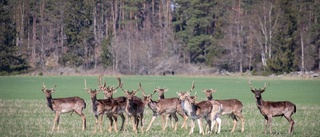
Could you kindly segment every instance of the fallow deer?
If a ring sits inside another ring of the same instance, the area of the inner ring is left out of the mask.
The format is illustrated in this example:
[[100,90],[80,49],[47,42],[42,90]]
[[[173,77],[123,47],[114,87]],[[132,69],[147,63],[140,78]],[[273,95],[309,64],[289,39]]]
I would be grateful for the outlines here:
[[[222,115],[229,115],[233,120],[233,127],[231,131],[232,132],[234,132],[235,128],[237,124],[238,120],[237,118],[239,118],[241,120],[242,124],[241,132],[245,131],[244,130],[244,117],[242,115],[242,109],[243,107],[242,102],[236,99],[229,99],[225,100],[214,100],[218,102],[223,105]],[[214,89],[202,89],[203,93],[204,91],[208,100],[213,100],[212,94],[216,92],[216,90]],[[218,130],[218,134],[220,131],[221,130]],[[218,126],[221,127],[221,125]]]
[[156,91],[149,95],[146,95],[143,88],[141,88],[142,91],[144,104],[148,105],[148,106],[153,112],[153,116],[146,131],[148,131],[150,128],[153,122],[158,115],[165,117],[166,121],[162,128],[162,130],[165,130],[167,126],[167,121],[169,117],[169,115],[173,117],[175,120],[174,127],[173,127],[176,132],[178,119],[175,113],[179,110],[183,111],[182,110],[181,104],[179,99],[177,98],[159,99],[158,101],[154,101],[152,100],[152,96]]
[[272,118],[273,117],[283,116],[289,121],[290,125],[288,131],[290,133],[294,132],[293,131],[294,123],[295,123],[293,119],[290,117],[294,114],[292,113],[296,113],[296,105],[288,101],[270,102],[272,101],[263,101],[261,94],[264,92],[269,85],[271,83],[268,83],[268,86],[265,82],[263,89],[259,88],[260,89],[254,88],[252,86],[250,80],[248,82],[251,89],[251,92],[255,94],[256,102],[256,104],[261,113],[264,117],[266,121],[264,131],[266,135],[267,126],[269,126],[270,130],[270,134],[272,134],[271,126]]
[[[184,112],[182,109],[181,104],[180,102],[179,105],[180,105],[178,110],[177,111],[177,112],[184,120],[182,125],[181,128],[185,128],[183,127],[187,128],[186,123],[186,122],[188,118],[188,117]],[[157,92],[158,94],[159,100],[161,99],[165,99],[164,93],[168,91],[168,89],[157,87],[154,92]],[[165,121],[164,123],[165,118],[163,114],[162,116],[162,123],[163,127],[164,125]],[[169,117],[171,121],[171,119],[172,115],[170,113]],[[191,90],[193,90],[194,86],[193,84],[191,88]],[[177,100],[179,100],[179,98],[174,98]],[[174,124],[172,124],[173,129],[174,128]]]
[[102,75],[100,75],[98,79],[98,82],[100,90],[103,91],[104,97],[104,99],[112,99],[116,101],[119,105],[118,109],[117,110],[117,114],[122,118],[122,122],[121,126],[120,131],[123,131],[125,128],[125,121],[126,119],[124,115],[126,106],[127,98],[123,96],[118,97],[114,98],[113,99],[113,94],[116,93],[118,88],[120,87],[121,81],[120,77],[117,77],[118,82],[118,86],[116,87],[110,86],[106,86],[106,84],[105,80],[103,86],[101,83],[101,79]]
[[[99,90],[93,89],[88,89],[86,85],[86,79],[84,83],[85,87],[84,90],[88,92],[86,93],[89,93],[92,103],[92,107],[95,118],[96,119],[95,124],[94,133],[96,132],[96,128],[98,124],[98,119],[100,116],[100,125],[99,123],[100,132],[102,132],[102,126],[103,116],[105,113],[110,121],[110,125],[108,131],[111,132],[112,130],[113,125],[116,132],[118,132],[117,127],[117,113],[116,113],[119,107],[119,104],[115,101],[112,99],[100,99],[98,100],[96,96],[99,94]],[[113,120],[115,121],[114,126],[113,124]]]
[[86,105],[85,100],[79,97],[75,97],[59,98],[52,98],[52,93],[54,93],[56,85],[54,85],[54,87],[50,89],[47,89],[44,83],[42,83],[43,88],[42,91],[44,93],[47,100],[47,104],[50,109],[55,112],[55,115],[54,124],[52,128],[52,130],[53,132],[57,123],[57,128],[59,131],[59,127],[60,115],[61,113],[74,112],[80,116],[81,116],[82,120],[82,130],[85,130],[86,128],[86,118],[82,111],[86,108]]
[[212,131],[213,127],[214,124],[216,120],[220,115],[222,108],[222,106],[218,102],[213,100],[207,101],[203,101],[196,103],[195,101],[197,97],[198,96],[190,96],[190,92],[177,92],[182,102],[182,106],[187,115],[192,119],[191,126],[190,130],[189,135],[192,134],[195,126],[194,124],[195,120],[197,120],[199,128],[199,133],[201,134],[205,134],[202,127],[201,118],[205,119],[207,123],[207,125],[209,125],[210,132]]
[[131,91],[123,89],[123,81],[120,86],[120,87],[123,91],[126,96],[127,100],[126,103],[126,111],[129,116],[133,116],[133,130],[136,134],[138,131],[139,122],[141,126],[141,130],[143,133],[143,121],[144,111],[145,105],[141,99],[134,99],[137,92],[141,87],[141,83],[139,83],[139,88],[137,90],[133,90]]

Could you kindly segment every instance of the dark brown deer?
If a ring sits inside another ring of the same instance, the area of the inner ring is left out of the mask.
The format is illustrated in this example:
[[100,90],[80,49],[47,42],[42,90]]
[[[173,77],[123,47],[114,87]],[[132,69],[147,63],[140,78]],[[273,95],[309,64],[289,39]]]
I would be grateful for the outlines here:
[[44,93],[47,100],[47,104],[50,109],[55,112],[55,115],[54,124],[52,128],[52,131],[54,131],[56,124],[59,131],[59,127],[60,115],[61,113],[74,112],[79,115],[82,119],[82,130],[85,130],[86,128],[86,118],[82,111],[86,108],[86,105],[85,100],[79,97],[75,97],[59,98],[52,98],[52,93],[54,93],[56,85],[54,85],[54,87],[50,89],[47,89],[44,83],[42,83],[43,88],[42,91]]
[[143,121],[144,111],[145,105],[141,99],[134,99],[137,92],[141,87],[141,83],[139,83],[139,88],[137,90],[133,90],[131,91],[123,89],[123,81],[120,86],[120,87],[123,91],[126,96],[127,99],[126,104],[126,111],[129,116],[133,116],[133,130],[136,134],[138,131],[139,122],[141,126],[141,130],[143,133]]
[[157,92],[155,90],[151,95],[146,95],[143,88],[141,88],[142,91],[144,104],[148,105],[148,106],[153,112],[153,116],[146,131],[148,131],[150,128],[153,122],[158,115],[165,117],[165,124],[163,124],[162,130],[165,130],[167,126],[167,121],[169,117],[169,115],[173,117],[175,121],[174,125],[173,127],[175,132],[177,129],[177,125],[178,119],[176,115],[177,110],[181,110],[182,112],[181,101],[177,98],[160,99],[157,101],[153,101],[152,99],[152,95]]
[[294,132],[293,131],[294,123],[295,123],[293,119],[291,117],[296,111],[296,105],[288,101],[275,102],[267,101],[263,101],[261,94],[264,92],[269,85],[269,82],[267,86],[266,82],[264,85],[264,88],[258,88],[260,89],[254,88],[252,86],[250,80],[248,82],[252,92],[253,93],[255,94],[256,102],[256,104],[261,113],[264,117],[266,121],[264,131],[266,135],[267,126],[269,126],[270,130],[270,134],[272,134],[271,124],[272,122],[272,117],[284,116],[290,123],[290,125],[288,131],[290,133]]
[[116,93],[118,88],[120,87],[121,81],[120,77],[117,77],[118,82],[118,86],[116,87],[110,86],[106,86],[106,82],[104,82],[103,86],[101,83],[101,79],[102,75],[100,75],[98,79],[99,86],[101,91],[103,91],[104,97],[104,99],[112,99],[116,101],[119,105],[118,109],[117,110],[117,114],[122,118],[122,122],[121,126],[120,131],[123,131],[125,128],[126,119],[124,115],[127,101],[127,98],[123,96],[118,97],[114,98],[113,99],[113,94]]
[[[237,124],[238,120],[237,118],[239,118],[241,120],[242,124],[241,132],[245,131],[244,130],[244,118],[242,114],[242,110],[243,106],[242,102],[236,99],[229,99],[225,100],[214,100],[218,102],[223,105],[222,115],[229,115],[233,120],[233,127],[231,131],[232,132],[234,132],[235,128]],[[213,100],[212,94],[216,92],[216,90],[214,89],[202,89],[203,93],[204,91],[208,100]],[[218,130],[218,134],[220,131],[221,130]],[[220,128],[220,125],[219,126]]]
[[[98,119],[100,116],[100,125],[99,123],[100,132],[102,132],[102,123],[104,114],[106,114],[108,118],[110,121],[110,125],[108,131],[111,132],[113,127],[116,132],[118,132],[117,127],[117,115],[118,117],[117,111],[119,107],[119,104],[115,101],[112,99],[100,99],[98,100],[96,96],[99,94],[99,90],[93,89],[88,89],[86,85],[86,79],[84,83],[85,87],[84,90],[88,92],[86,93],[89,93],[92,103],[92,107],[95,118],[96,119],[95,124],[94,133],[96,132],[96,128],[98,124]],[[113,121],[115,122],[113,126]]]
[[212,100],[208,101],[203,101],[196,103],[195,101],[197,97],[198,96],[190,96],[190,92],[177,92],[182,102],[182,106],[186,114],[192,119],[191,126],[190,130],[189,135],[192,134],[195,126],[194,122],[197,120],[199,128],[199,133],[201,134],[205,134],[205,132],[203,130],[201,120],[202,118],[206,120],[207,124],[208,125],[209,125],[210,132],[212,131],[215,121],[220,114],[222,108],[220,104],[216,101]]
[[[182,125],[181,128],[185,128],[183,127],[187,128],[186,122],[188,118],[188,117],[184,112],[182,109],[181,104],[182,103],[179,103],[180,107],[179,106],[179,110],[177,110],[177,112],[184,120]],[[161,99],[165,99],[164,93],[168,91],[168,89],[166,89],[158,87],[159,88],[155,88],[155,91],[153,91],[158,93],[159,100]],[[165,121],[164,123],[165,118],[163,114],[162,116],[162,123],[163,127],[164,125]],[[193,84],[190,91],[194,89],[194,82]],[[171,116],[172,118],[171,113],[169,116],[169,117],[171,121]],[[179,98],[176,98],[176,100],[179,100]],[[174,124],[172,126],[174,129]]]

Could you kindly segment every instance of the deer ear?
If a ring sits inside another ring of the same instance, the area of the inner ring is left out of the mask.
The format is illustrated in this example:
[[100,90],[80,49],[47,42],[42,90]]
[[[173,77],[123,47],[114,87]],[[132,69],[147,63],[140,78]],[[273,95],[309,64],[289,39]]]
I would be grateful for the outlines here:
[[116,93],[117,91],[118,90],[113,90],[113,93]]
[[168,90],[169,89],[165,89],[164,92],[167,92]]
[[206,89],[202,89],[203,92],[206,92]]
[[254,93],[255,93],[255,90],[251,89],[251,92]]
[[262,93],[266,90],[264,89],[260,91],[262,92],[260,93]]

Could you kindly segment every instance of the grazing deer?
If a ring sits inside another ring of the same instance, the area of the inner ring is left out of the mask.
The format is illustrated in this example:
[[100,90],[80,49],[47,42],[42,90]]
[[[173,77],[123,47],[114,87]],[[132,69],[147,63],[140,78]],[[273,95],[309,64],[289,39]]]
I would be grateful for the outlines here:
[[263,101],[261,94],[264,92],[269,85],[269,82],[267,86],[266,82],[264,85],[264,88],[258,88],[260,89],[254,88],[252,86],[250,80],[248,82],[252,92],[253,93],[255,94],[256,102],[256,104],[261,113],[264,117],[266,121],[264,131],[266,135],[267,126],[271,127],[270,128],[270,134],[272,134],[271,126],[272,118],[273,117],[283,116],[290,122],[290,126],[288,130],[289,134],[293,132],[294,123],[295,123],[293,119],[291,117],[296,111],[296,105],[288,101],[275,102],[267,101]]
[[148,131],[150,128],[153,122],[158,115],[165,117],[166,121],[162,128],[164,130],[166,129],[167,125],[167,121],[169,117],[169,115],[173,117],[175,120],[174,126],[173,127],[175,132],[177,129],[177,125],[178,119],[176,115],[176,113],[179,109],[182,111],[180,100],[177,98],[160,99],[157,101],[153,101],[152,99],[152,95],[157,92],[155,90],[151,95],[146,95],[143,88],[141,88],[142,91],[144,104],[148,105],[148,106],[153,112],[153,116],[146,131]]
[[54,85],[54,87],[50,89],[47,89],[44,83],[42,83],[43,88],[42,91],[44,93],[47,100],[47,104],[50,109],[55,112],[55,115],[54,124],[52,128],[52,130],[53,132],[56,125],[57,123],[57,128],[59,131],[59,125],[60,115],[61,113],[74,112],[80,116],[81,116],[82,120],[82,131],[86,129],[86,118],[82,111],[86,108],[86,105],[85,100],[79,97],[75,97],[59,98],[52,98],[52,93],[54,93],[56,85]]
[[[234,132],[235,128],[237,124],[238,121],[237,117],[238,118],[241,120],[242,124],[241,132],[245,131],[244,130],[244,117],[242,115],[242,109],[243,107],[242,102],[236,99],[229,99],[225,100],[214,100],[218,102],[223,105],[222,115],[229,115],[233,120],[233,127],[231,131],[232,132]],[[216,92],[216,90],[214,89],[202,89],[203,93],[204,91],[208,100],[213,100],[212,94]],[[218,134],[220,131],[221,125],[219,125],[219,127]]]
[[[114,125],[114,129],[117,133],[118,132],[117,127],[117,112],[119,104],[115,101],[112,99],[100,99],[98,100],[96,96],[99,94],[99,90],[93,89],[88,89],[86,85],[86,79],[84,83],[85,87],[84,90],[88,92],[86,93],[89,93],[92,103],[92,107],[95,118],[96,119],[95,124],[94,133],[96,132],[96,128],[98,124],[98,119],[100,116],[100,124],[99,129],[100,127],[100,132],[102,132],[102,127],[103,115],[106,113],[107,116],[110,121],[110,126],[108,130],[110,133],[112,130],[112,125],[113,127]],[[115,123],[113,126],[113,121],[114,119]]]
[[104,99],[112,99],[118,103],[119,105],[118,109],[117,110],[117,114],[119,114],[122,119],[122,123],[121,126],[120,131],[123,131],[125,126],[125,119],[126,119],[124,115],[126,106],[127,98],[123,96],[119,97],[113,98],[113,94],[116,93],[118,88],[120,87],[121,81],[120,77],[117,77],[118,82],[118,86],[116,87],[110,86],[106,86],[106,82],[105,81],[103,85],[101,85],[101,79],[102,75],[100,75],[98,79],[98,83],[101,91],[103,91],[104,97]]
[[[181,128],[185,128],[183,127],[187,128],[186,122],[188,118],[188,116],[186,115],[182,109],[181,103],[179,103],[179,110],[178,108],[177,112],[184,120],[182,125]],[[155,91],[153,91],[158,93],[159,100],[161,99],[165,99],[164,93],[168,91],[168,89],[166,89],[158,87],[159,88],[155,88]],[[162,124],[164,127],[164,122],[165,118],[163,114],[162,116]],[[171,119],[172,115],[170,113],[169,117],[171,121]],[[174,98],[177,100],[179,100],[179,98]],[[174,124],[172,124],[173,129],[174,128]],[[191,87],[194,88],[194,85]]]
[[177,92],[181,101],[182,101],[182,106],[187,115],[192,119],[191,126],[190,130],[189,135],[192,134],[195,126],[196,125],[194,123],[196,119],[199,127],[199,133],[201,134],[205,134],[202,127],[201,118],[205,119],[207,123],[207,125],[209,125],[210,132],[212,131],[214,123],[221,113],[222,107],[219,103],[213,100],[207,101],[203,101],[196,103],[195,101],[197,98],[197,96],[189,96],[190,92]]
[[123,81],[120,86],[120,87],[123,91],[126,96],[127,99],[126,103],[126,107],[125,109],[127,113],[130,117],[133,116],[133,130],[136,134],[138,131],[139,122],[141,126],[141,130],[143,133],[143,121],[144,111],[145,105],[141,99],[135,99],[136,97],[135,96],[138,90],[140,90],[141,86],[141,83],[139,83],[139,89],[130,91],[123,89]]

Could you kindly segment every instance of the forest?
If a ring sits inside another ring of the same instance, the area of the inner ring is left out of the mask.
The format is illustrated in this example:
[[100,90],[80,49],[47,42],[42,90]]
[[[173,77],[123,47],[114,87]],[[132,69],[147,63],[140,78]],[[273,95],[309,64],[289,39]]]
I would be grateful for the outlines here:
[[186,73],[196,69],[196,71],[207,69],[212,70],[225,70],[231,72],[241,72],[251,71],[258,74],[267,73],[283,74],[298,71],[320,71],[320,0],[314,0],[1,0],[0,18],[1,22],[0,31],[0,74],[4,75],[25,73],[35,70],[46,70],[66,67],[84,70],[107,69],[117,73],[126,74],[160,74],[165,72]]

